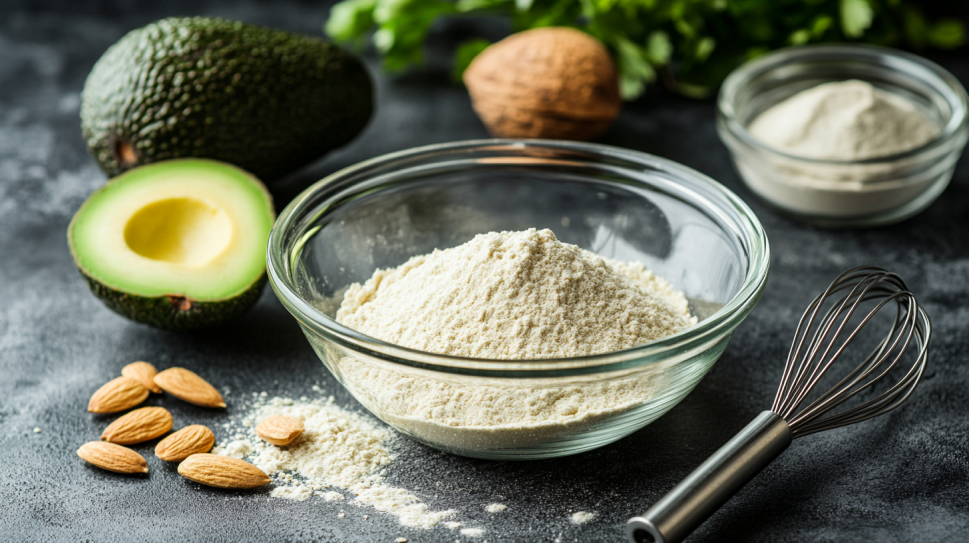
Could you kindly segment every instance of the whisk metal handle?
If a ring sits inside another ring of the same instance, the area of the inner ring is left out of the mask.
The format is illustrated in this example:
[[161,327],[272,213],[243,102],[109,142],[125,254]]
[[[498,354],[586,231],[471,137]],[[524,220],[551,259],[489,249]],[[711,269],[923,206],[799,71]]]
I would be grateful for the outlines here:
[[681,482],[643,514],[628,521],[626,533],[630,543],[677,543],[685,538],[791,444],[793,437],[792,430],[784,419],[771,411],[764,411]]

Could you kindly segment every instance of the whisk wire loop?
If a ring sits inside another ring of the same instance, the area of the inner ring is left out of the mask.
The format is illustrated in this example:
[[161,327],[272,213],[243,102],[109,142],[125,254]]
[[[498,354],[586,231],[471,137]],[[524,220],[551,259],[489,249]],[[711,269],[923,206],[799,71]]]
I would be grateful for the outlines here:
[[[840,278],[830,285],[824,293],[813,300],[800,320],[786,365],[786,371],[780,388],[784,389],[784,383],[790,382],[797,383],[796,387],[784,395],[779,390],[773,410],[778,413],[790,415],[796,407],[810,391],[820,367],[812,362],[817,358],[817,352],[824,340],[828,336],[837,316],[843,312],[848,302],[857,297],[859,288],[866,287],[861,296],[866,295],[872,285],[866,286],[868,275],[858,285],[843,284]],[[802,359],[800,356],[809,333],[813,328],[818,312],[827,298],[851,285],[853,291],[838,301],[824,316],[808,344],[807,350],[809,354]],[[830,348],[822,355],[822,360],[827,357],[829,351],[856,307],[853,305],[843,320],[842,325],[828,344]],[[797,370],[793,381],[789,381],[790,373]],[[809,378],[804,375],[809,369],[814,370]]]
[[[903,340],[903,335],[894,333],[898,327],[896,321],[886,337],[879,344],[875,351],[850,373],[831,389],[824,393],[800,413],[787,422],[793,425],[812,420],[826,412],[840,405],[885,377],[896,366],[904,351],[910,343],[915,329],[909,329],[909,333],[904,335],[904,343],[898,353],[888,364],[884,364],[891,353],[898,349],[899,342]],[[875,308],[865,319],[865,325],[882,306],[886,305],[892,299],[886,299]],[[883,368],[879,375],[865,383],[866,379],[879,368]],[[842,413],[853,413],[861,410],[868,405],[867,403]],[[846,341],[851,341],[860,330],[860,326]],[[887,342],[895,336],[890,347]],[[834,356],[840,356],[840,351]]]
[[[795,364],[798,368],[797,376],[795,380],[796,388],[787,396],[780,414],[789,415],[800,404],[844,348],[844,343],[834,357],[828,358],[830,351],[841,334],[845,326],[857,307],[857,305],[846,306],[864,284],[860,283],[854,287],[849,295],[844,297],[822,318],[818,328],[812,337],[807,350],[808,355],[802,360],[797,357],[804,340],[810,331],[817,313],[821,308],[825,299],[824,294],[815,300],[808,325],[795,339],[800,335],[800,340],[797,353],[790,353],[787,364]],[[814,363],[818,357],[818,352],[824,342],[825,338],[831,335],[831,328],[837,321],[837,316],[843,312],[847,306],[849,308],[837,330],[827,343],[827,348],[821,356],[820,363]],[[870,287],[868,284],[861,296],[865,294]],[[829,288],[832,295],[837,289],[831,290],[833,286]],[[827,359],[826,365],[822,362]],[[811,373],[807,375],[809,368]]]
[[[898,327],[898,319],[900,310],[896,307],[896,317],[889,332],[870,355],[835,386],[820,397],[813,405],[817,404],[826,399],[833,396],[845,383],[854,378],[853,385],[866,377],[884,360],[886,355],[896,349],[901,336],[895,336],[895,332]],[[841,356],[847,344],[855,338],[881,308],[888,304],[895,295],[885,299],[868,313],[860,325],[856,327],[835,354],[828,362],[828,367],[836,358]],[[816,385],[821,376],[814,373],[810,379],[806,388],[810,390]],[[844,321],[832,340],[831,345],[839,337],[844,325]],[[887,350],[885,350],[893,336],[897,338]],[[885,371],[889,371],[897,361],[897,358]],[[850,313],[845,319],[850,318]],[[906,341],[906,346],[910,343]],[[850,384],[846,389],[850,389]]]
[[[861,267],[843,273],[819,296],[812,301],[799,322],[778,390],[771,411],[786,419],[796,437],[861,421],[890,411],[907,399],[921,378],[927,359],[927,346],[931,331],[929,319],[899,276],[879,268]],[[831,367],[874,319],[890,305],[894,305],[895,313],[887,332],[866,357],[833,387],[824,392],[801,410],[802,405]],[[875,398],[835,414],[828,414],[849,400],[887,378],[898,365],[914,340],[918,350],[913,366],[894,384]],[[861,309],[862,305],[874,301],[875,305],[864,314]],[[859,323],[852,325],[851,319],[861,314]]]
[[[800,320],[785,367],[785,373],[775,399],[774,411],[784,415],[790,415],[809,390],[809,385],[818,372],[820,366],[813,364],[825,337],[829,336],[836,317],[843,312],[848,302],[856,295],[861,284],[852,285],[852,292],[842,298],[822,317],[819,325],[815,329],[814,324],[825,300],[848,286],[839,278],[821,295],[814,299]],[[829,350],[840,333],[841,329],[829,343]],[[785,383],[794,383],[784,394]],[[813,329],[813,334],[805,349],[805,342]],[[802,358],[801,353],[805,350],[809,353]],[[845,319],[850,318],[853,307]],[[811,376],[807,375],[808,370],[813,370]]]
[[[829,286],[823,294],[815,298],[802,315],[797,327],[792,344],[791,350],[785,365],[785,371],[781,381],[783,389],[785,383],[798,383],[805,384],[804,377],[805,372],[812,366],[808,363],[812,356],[801,359],[801,353],[805,348],[805,341],[813,327],[819,311],[825,299],[844,287],[836,281]],[[837,306],[831,308],[814,334],[807,347],[808,351],[815,353],[824,335],[823,331],[829,328],[829,317],[836,315],[839,309]],[[801,389],[796,389],[785,395],[777,394],[772,411],[779,413],[788,412],[788,406],[793,403]]]

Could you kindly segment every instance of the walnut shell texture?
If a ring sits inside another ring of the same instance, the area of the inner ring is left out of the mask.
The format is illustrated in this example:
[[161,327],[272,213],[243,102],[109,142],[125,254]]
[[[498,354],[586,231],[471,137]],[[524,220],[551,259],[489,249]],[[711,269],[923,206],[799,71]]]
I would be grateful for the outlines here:
[[517,33],[491,46],[477,56],[465,72],[464,79],[472,99],[473,108],[491,133],[497,137],[590,140],[603,133],[615,119],[622,105],[615,66],[606,48],[594,38],[576,29],[560,27],[546,27]]

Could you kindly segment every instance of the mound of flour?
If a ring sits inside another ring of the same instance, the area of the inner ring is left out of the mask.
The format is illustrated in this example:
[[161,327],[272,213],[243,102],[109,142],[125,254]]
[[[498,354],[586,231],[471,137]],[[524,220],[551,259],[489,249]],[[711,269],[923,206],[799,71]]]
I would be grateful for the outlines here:
[[[570,357],[616,351],[668,336],[696,323],[684,295],[640,264],[628,264],[605,259],[578,247],[559,242],[550,230],[482,234],[461,246],[413,258],[396,269],[377,270],[366,283],[349,286],[336,317],[341,323],[382,340],[412,348],[452,355],[500,359]],[[384,420],[436,445],[464,452],[519,448],[567,440],[670,392],[668,371],[676,360],[611,373],[608,378],[598,375],[527,380],[487,379],[418,371],[372,358],[349,356],[332,360],[343,381],[364,404]]]
[[461,246],[414,257],[397,268],[377,270],[366,283],[350,285],[337,312],[338,322],[376,338],[405,347],[455,356],[498,359],[564,358],[604,353],[626,349],[674,334],[696,323],[690,314],[686,297],[640,264],[626,264],[605,259],[576,246],[560,242],[550,230],[534,230],[481,234]]

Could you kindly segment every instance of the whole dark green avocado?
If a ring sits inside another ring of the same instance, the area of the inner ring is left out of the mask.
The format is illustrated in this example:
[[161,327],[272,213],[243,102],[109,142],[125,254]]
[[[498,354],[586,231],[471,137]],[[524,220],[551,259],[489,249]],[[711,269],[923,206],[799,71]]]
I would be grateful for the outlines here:
[[223,19],[197,17],[164,19],[129,33],[105,52],[87,78],[82,94],[81,117],[82,132],[91,153],[110,178],[136,166],[174,158],[201,157],[232,163],[269,183],[310,163],[332,149],[350,141],[363,130],[373,111],[373,84],[363,62],[335,45],[320,39]]

